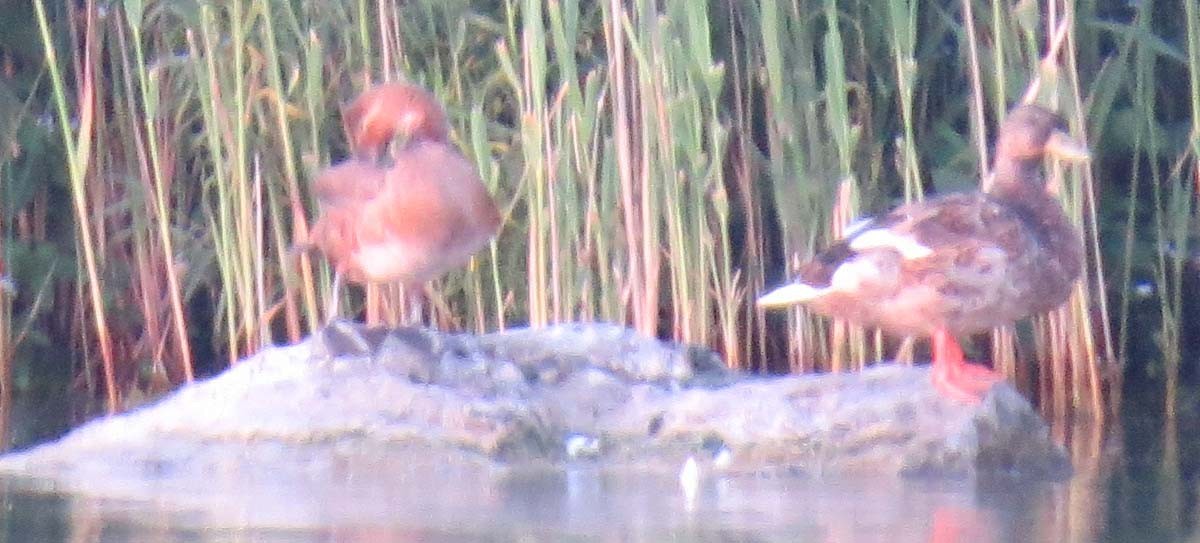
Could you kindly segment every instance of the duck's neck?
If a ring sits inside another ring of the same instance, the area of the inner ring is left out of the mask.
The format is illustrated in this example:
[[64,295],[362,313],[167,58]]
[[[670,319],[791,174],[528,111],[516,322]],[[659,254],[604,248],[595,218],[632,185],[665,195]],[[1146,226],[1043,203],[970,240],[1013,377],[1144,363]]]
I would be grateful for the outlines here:
[[1038,159],[1015,159],[1001,155],[997,157],[993,170],[993,177],[987,192],[995,197],[1016,202],[1028,202],[1047,199],[1042,174],[1042,161]]

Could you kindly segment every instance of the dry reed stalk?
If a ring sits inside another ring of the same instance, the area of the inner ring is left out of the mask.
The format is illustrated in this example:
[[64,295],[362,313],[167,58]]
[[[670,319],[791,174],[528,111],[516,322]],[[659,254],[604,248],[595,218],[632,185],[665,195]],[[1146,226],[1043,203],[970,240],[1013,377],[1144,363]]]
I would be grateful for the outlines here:
[[63,79],[54,42],[50,34],[48,17],[42,0],[37,0],[34,5],[53,88],[58,121],[67,150],[67,159],[76,223],[84,259],[84,272],[87,278],[86,295],[89,304],[90,320],[96,335],[96,344],[100,350],[106,397],[106,408],[111,414],[119,409],[119,397],[116,384],[113,342],[103,298],[100,267],[95,249],[99,245],[93,240],[92,219],[86,200],[91,154],[92,131],[95,114],[94,98],[96,81],[93,70],[92,54],[95,37],[94,18],[95,6],[89,1],[86,8],[87,18],[84,25],[84,41],[81,76],[77,81],[78,129],[73,133],[66,95],[69,89]]
[[[169,58],[176,41],[189,44],[181,96],[137,82],[103,89],[86,70],[101,59],[84,57],[96,41],[81,33],[73,60],[78,81],[90,84],[91,130],[106,147],[70,155],[89,185],[77,214],[104,235],[90,241],[95,270],[81,257],[82,285],[100,285],[112,271],[103,255],[128,253],[134,261],[132,286],[155,354],[190,352],[180,320],[198,281],[219,297],[213,322],[183,322],[212,330],[231,360],[265,345],[275,327],[295,339],[320,324],[317,300],[328,279],[328,267],[288,253],[287,240],[305,238],[309,208],[305,174],[341,154],[325,108],[342,100],[341,81],[376,82],[402,73],[424,80],[451,104],[455,135],[493,193],[509,199],[503,236],[463,274],[448,276],[426,306],[427,318],[441,326],[493,329],[516,322],[540,325],[569,319],[625,321],[643,332],[717,346],[733,367],[787,367],[797,371],[858,368],[885,355],[882,335],[826,322],[800,309],[775,323],[747,304],[765,284],[767,249],[778,245],[786,263],[801,261],[857,214],[858,201],[876,208],[891,195],[880,181],[893,179],[907,201],[923,197],[922,176],[931,178],[957,155],[930,150],[965,105],[980,165],[989,163],[984,119],[1007,110],[1012,81],[1035,66],[1041,71],[1028,90],[1068,112],[1074,132],[1082,133],[1085,112],[1116,92],[1082,86],[1075,32],[1097,32],[1074,24],[1073,5],[990,2],[990,22],[972,1],[960,4],[963,21],[942,31],[918,2],[890,0],[882,23],[862,18],[861,7],[828,1],[769,0],[724,4],[729,17],[708,19],[709,5],[681,2],[507,2],[490,9],[422,1],[360,0],[348,6],[292,6],[258,0],[245,0],[223,7],[207,6],[195,28],[155,18],[153,39],[134,38],[123,47],[130,73],[164,85],[171,70],[148,67],[136,49],[145,45],[150,59]],[[1102,415],[1120,400],[1103,359],[1117,357],[1108,331],[1092,174],[1084,169],[1081,186],[1064,185],[1062,200],[1084,227],[1089,253],[1088,274],[1061,323],[1037,318],[1034,327],[1044,398]],[[99,220],[121,195],[117,173],[132,163],[145,189],[144,209]],[[218,259],[219,280],[204,283],[178,262],[199,243]],[[966,52],[956,65],[943,69],[928,61],[927,39],[954,39]],[[991,343],[997,368],[1019,378],[1013,330],[1005,329]],[[95,104],[122,102],[134,118],[149,99],[164,101],[142,124],[100,114]],[[367,317],[385,323],[406,312],[402,303],[367,293]],[[120,338],[99,341],[101,327],[89,320],[88,342],[118,352],[138,352],[124,329],[103,332]],[[80,303],[102,319],[104,292],[82,291]],[[118,244],[118,233],[133,220],[149,221],[147,231]],[[944,83],[969,89],[965,100],[930,93]],[[1168,176],[1155,172],[1155,203],[1168,200]],[[169,184],[186,174],[204,178],[201,190]],[[213,240],[184,238],[173,229],[214,231]],[[1163,261],[1159,276],[1168,290],[1176,272]],[[859,47],[877,33],[887,41],[882,48]],[[1163,219],[1155,230],[1164,241],[1175,224]],[[1177,307],[1164,299],[1163,317],[1178,317]],[[911,357],[912,341],[904,341],[895,358]],[[188,207],[205,207],[203,221],[187,216]],[[117,131],[137,144],[107,142]],[[852,184],[855,210],[841,202]],[[1153,110],[1153,97],[1138,98],[1139,108]],[[192,125],[165,119],[176,112]],[[729,36],[710,52],[714,36]],[[81,131],[63,133],[81,143]]]
[[629,71],[626,60],[624,29],[622,22],[623,7],[618,0],[610,0],[605,14],[604,33],[608,54],[609,70],[612,75],[611,109],[614,117],[614,148],[620,189],[622,225],[627,250],[623,299],[632,310],[631,317],[636,329],[643,334],[655,334],[656,330],[648,313],[656,312],[656,307],[649,306],[646,280],[644,274],[646,257],[641,237],[641,199],[635,179],[636,158],[633,150],[636,143],[631,139],[634,104],[627,78]]

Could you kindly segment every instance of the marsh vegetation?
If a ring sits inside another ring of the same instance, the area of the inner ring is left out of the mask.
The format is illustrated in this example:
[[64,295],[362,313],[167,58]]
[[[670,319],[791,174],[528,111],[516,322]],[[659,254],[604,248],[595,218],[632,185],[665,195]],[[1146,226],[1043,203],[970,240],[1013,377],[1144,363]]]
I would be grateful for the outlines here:
[[[60,2],[9,3],[0,22],[0,172],[3,261],[11,280],[0,294],[0,390],[68,387],[78,410],[118,410],[225,366],[268,345],[298,340],[322,324],[320,306],[332,279],[324,260],[290,250],[315,217],[308,184],[316,171],[347,154],[338,106],[372,82],[404,78],[423,84],[448,105],[455,141],[500,203],[505,222],[497,239],[465,268],[436,283],[424,318],[438,328],[472,331],[580,320],[622,322],[646,334],[713,347],[735,368],[778,372],[843,371],[885,360],[921,360],[925,345],[797,311],[769,316],[754,308],[754,298],[857,218],[930,193],[974,188],[988,165],[992,128],[1012,104],[1029,99],[1059,110],[1094,151],[1090,166],[1056,169],[1054,181],[1064,206],[1083,228],[1089,255],[1086,273],[1068,304],[1054,312],[976,339],[975,358],[992,360],[1050,415],[1107,419],[1121,406],[1122,379],[1131,372],[1155,374],[1166,412],[1178,405],[1189,277],[1195,273],[1187,242],[1194,236],[1200,136],[1200,12],[1196,2],[965,2],[763,0],[755,2],[513,0],[498,2],[364,0],[325,3],[257,0]],[[350,292],[349,305],[368,321],[396,322],[403,310],[390,286]],[[1131,348],[1160,352],[1162,364],[1131,363]]]

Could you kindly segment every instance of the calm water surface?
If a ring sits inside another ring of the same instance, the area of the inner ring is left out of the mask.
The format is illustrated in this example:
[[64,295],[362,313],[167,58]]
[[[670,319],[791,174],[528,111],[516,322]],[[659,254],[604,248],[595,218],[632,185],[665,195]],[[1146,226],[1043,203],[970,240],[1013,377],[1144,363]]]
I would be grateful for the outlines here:
[[[1200,458],[1200,426],[1181,422],[1170,428],[1157,417],[1127,417],[1121,428],[1104,437],[1085,429],[1058,432],[1071,449],[1076,475],[1062,482],[963,481],[878,479],[818,480],[794,477],[703,476],[693,496],[686,496],[675,473],[635,475],[606,472],[585,463],[563,472],[540,469],[512,471],[490,480],[475,473],[451,473],[429,470],[426,476],[402,481],[354,478],[331,488],[313,489],[271,484],[267,465],[250,490],[237,474],[213,482],[210,493],[180,495],[169,489],[155,489],[157,498],[125,501],[64,494],[19,480],[0,479],[0,543],[31,541],[137,541],[158,542],[211,541],[348,542],[485,540],[490,541],[758,541],[879,542],[1136,541],[1200,541],[1195,529],[1197,494],[1196,458]],[[21,430],[18,435],[41,436],[45,433]]]

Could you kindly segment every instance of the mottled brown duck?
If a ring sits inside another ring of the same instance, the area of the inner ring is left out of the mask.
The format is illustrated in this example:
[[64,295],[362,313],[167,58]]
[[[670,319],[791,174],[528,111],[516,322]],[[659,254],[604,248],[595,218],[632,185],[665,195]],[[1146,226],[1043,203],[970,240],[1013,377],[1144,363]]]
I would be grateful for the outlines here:
[[767,307],[803,304],[818,313],[885,330],[896,335],[927,335],[932,337],[932,381],[945,396],[967,403],[977,402],[1001,377],[984,367],[966,363],[956,336],[982,331],[1056,308],[1067,299],[1084,264],[1081,236],[1065,214],[1059,201],[1047,189],[1042,172],[1046,155],[1068,161],[1088,160],[1087,149],[1069,135],[1062,117],[1036,104],[1012,109],[999,130],[992,178],[985,191],[946,195],[904,205],[883,216],[865,221],[800,268],[794,280],[758,298],[758,305]]

